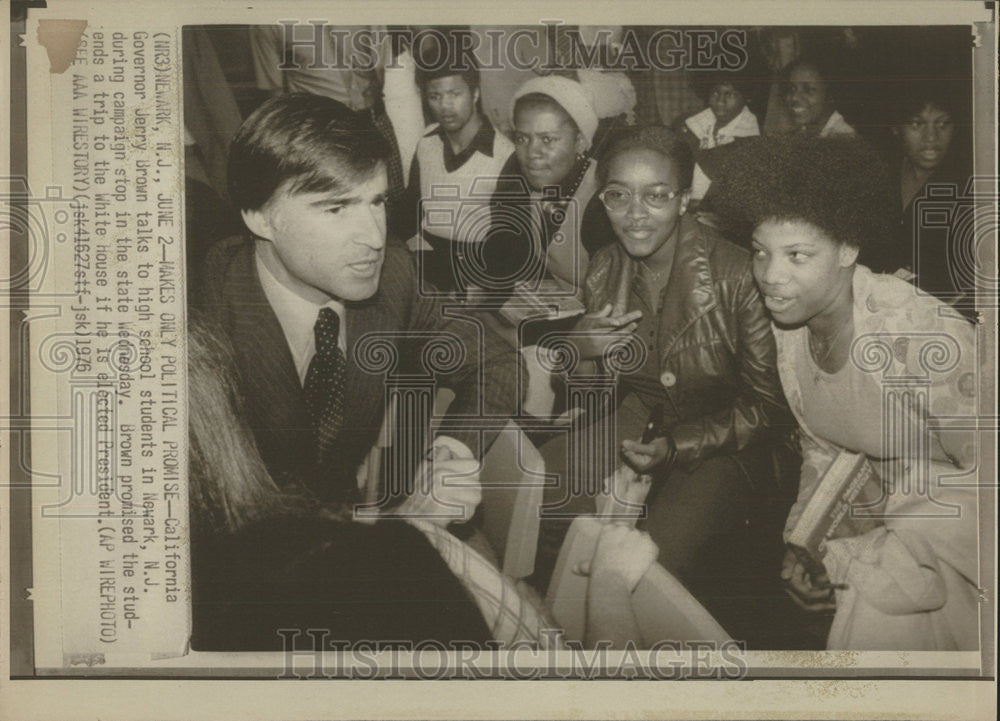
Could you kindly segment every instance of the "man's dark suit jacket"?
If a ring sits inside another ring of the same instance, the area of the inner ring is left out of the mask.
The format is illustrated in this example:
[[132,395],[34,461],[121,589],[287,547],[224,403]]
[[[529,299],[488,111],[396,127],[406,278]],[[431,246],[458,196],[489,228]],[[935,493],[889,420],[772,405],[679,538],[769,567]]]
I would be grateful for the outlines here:
[[[233,236],[216,244],[209,252],[195,301],[228,336],[233,346],[250,424],[265,462],[278,483],[300,483],[327,499],[345,499],[356,486],[356,471],[377,438],[385,411],[386,376],[368,373],[356,364],[353,352],[360,336],[374,332],[417,331],[457,334],[465,348],[465,359],[457,370],[439,377],[440,383],[456,393],[441,431],[459,439],[481,454],[496,436],[496,432],[483,434],[482,449],[473,419],[481,414],[498,418],[513,416],[520,394],[517,389],[519,355],[495,334],[487,332],[483,342],[477,326],[473,322],[443,317],[439,301],[420,295],[417,271],[406,249],[387,247],[378,292],[366,301],[346,303],[347,371],[345,416],[340,436],[337,468],[316,467],[313,436],[295,363],[279,322],[265,296],[256,269],[253,239]],[[419,348],[406,343],[398,344],[402,368],[419,368]]]

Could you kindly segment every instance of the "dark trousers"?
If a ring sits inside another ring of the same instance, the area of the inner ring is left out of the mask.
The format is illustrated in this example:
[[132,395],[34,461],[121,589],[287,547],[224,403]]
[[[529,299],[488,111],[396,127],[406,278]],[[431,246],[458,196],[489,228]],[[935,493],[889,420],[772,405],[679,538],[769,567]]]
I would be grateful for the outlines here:
[[659,487],[655,488],[647,499],[647,517],[637,524],[638,528],[648,532],[660,550],[659,563],[690,587],[701,581],[707,581],[729,569],[729,557],[738,552],[738,548],[726,548],[744,537],[751,523],[751,510],[754,504],[750,486],[739,465],[731,457],[721,456],[706,460],[690,471],[673,469]]
[[[783,548],[781,530],[789,502],[776,493],[772,450],[761,447],[732,456],[718,456],[706,459],[691,469],[674,468],[663,478],[657,479],[646,503],[646,515],[637,526],[650,534],[659,549],[659,563],[679,579],[735,639],[746,641],[751,648],[803,647],[790,638],[775,639],[775,631],[781,632],[783,619],[775,616],[776,608],[788,612],[779,576]],[[559,552],[572,518],[547,518],[542,516],[535,573],[530,580],[542,593],[547,589]],[[559,481],[545,489],[545,503],[554,503],[567,497],[567,437],[565,433],[540,447],[548,473],[557,474]],[[594,498],[577,494],[559,509],[560,513],[580,515],[596,512]]]
[[[733,459],[724,456],[706,460],[691,472],[675,469],[647,499],[646,518],[637,523],[639,528],[649,533],[660,549],[659,562],[685,583],[715,575],[727,565],[725,554],[711,552],[746,533],[750,523],[750,509],[754,506],[749,485],[740,467]],[[547,518],[542,516],[535,577],[541,589],[547,587],[560,547],[573,518]],[[583,515],[595,512],[595,498],[576,494],[558,509],[560,514]],[[554,458],[561,455],[558,441],[541,448],[547,471],[556,473]],[[561,484],[545,488],[546,504],[552,504],[565,498],[565,487]]]

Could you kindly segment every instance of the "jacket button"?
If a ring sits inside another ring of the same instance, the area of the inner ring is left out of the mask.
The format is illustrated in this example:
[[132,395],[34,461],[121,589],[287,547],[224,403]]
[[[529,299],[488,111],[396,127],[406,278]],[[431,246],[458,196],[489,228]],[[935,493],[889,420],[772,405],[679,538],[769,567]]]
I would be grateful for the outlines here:
[[677,380],[675,375],[671,372],[667,371],[662,374],[660,378],[662,385],[668,388],[672,388],[676,383]]

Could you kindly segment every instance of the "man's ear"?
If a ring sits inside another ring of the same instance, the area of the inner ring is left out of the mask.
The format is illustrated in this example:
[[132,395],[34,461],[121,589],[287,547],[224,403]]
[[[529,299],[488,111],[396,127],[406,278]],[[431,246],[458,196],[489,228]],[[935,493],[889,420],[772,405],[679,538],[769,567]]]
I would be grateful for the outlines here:
[[245,209],[240,212],[245,224],[254,236],[268,240],[273,240],[273,229],[269,219],[268,213],[262,209],[251,210]]
[[480,89],[481,88],[477,87],[473,89],[472,94],[473,103],[472,104],[474,108],[478,105],[481,94]]
[[578,131],[576,137],[575,150],[578,155],[582,155],[586,151],[588,147],[588,143],[585,137],[582,133]]
[[859,248],[845,243],[842,243],[839,248],[839,265],[844,268],[850,267],[856,263],[859,253]]

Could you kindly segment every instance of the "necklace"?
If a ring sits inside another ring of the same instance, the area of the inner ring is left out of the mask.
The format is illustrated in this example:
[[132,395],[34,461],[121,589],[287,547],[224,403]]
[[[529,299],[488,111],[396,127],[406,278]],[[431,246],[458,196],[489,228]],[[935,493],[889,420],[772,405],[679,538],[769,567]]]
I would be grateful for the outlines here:
[[838,344],[845,330],[849,327],[853,327],[853,317],[842,324],[830,339],[824,343],[824,349],[821,356],[817,356],[815,336],[812,332],[807,329],[807,341],[809,351],[817,368],[814,379],[817,383],[822,376],[822,372],[824,372],[823,364],[827,361]]
[[644,260],[639,263],[643,269],[644,273],[654,281],[659,281],[669,269],[662,269],[658,271],[653,270]]

